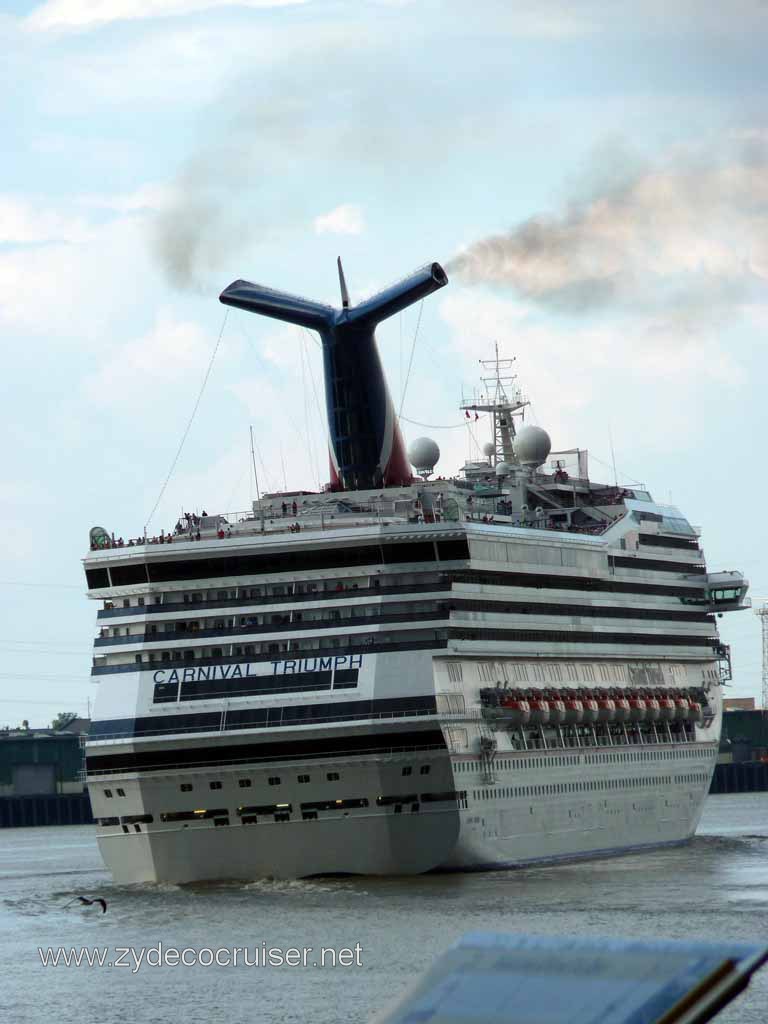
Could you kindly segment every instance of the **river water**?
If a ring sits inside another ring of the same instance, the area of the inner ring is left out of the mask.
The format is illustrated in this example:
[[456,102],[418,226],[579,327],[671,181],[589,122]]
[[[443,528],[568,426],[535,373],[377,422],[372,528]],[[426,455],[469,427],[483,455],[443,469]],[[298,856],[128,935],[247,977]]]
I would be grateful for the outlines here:
[[[12,1022],[94,1023],[205,1022],[216,1024],[307,1021],[316,1024],[367,1022],[458,936],[469,930],[574,935],[768,941],[768,793],[709,797],[697,836],[685,847],[599,861],[503,872],[394,879],[346,879],[195,886],[114,886],[99,858],[92,827],[0,830],[0,1020]],[[114,961],[117,948],[156,948],[160,942],[164,949],[249,947],[251,960],[262,943],[280,949],[312,947],[305,966],[140,965],[124,953],[129,967],[42,966],[37,947],[107,947]],[[763,1024],[768,1018],[768,968],[762,969],[744,994],[718,1017],[720,1024]],[[321,948],[353,950],[359,943],[358,964],[313,966]],[[67,904],[77,893],[105,897],[109,910]]]

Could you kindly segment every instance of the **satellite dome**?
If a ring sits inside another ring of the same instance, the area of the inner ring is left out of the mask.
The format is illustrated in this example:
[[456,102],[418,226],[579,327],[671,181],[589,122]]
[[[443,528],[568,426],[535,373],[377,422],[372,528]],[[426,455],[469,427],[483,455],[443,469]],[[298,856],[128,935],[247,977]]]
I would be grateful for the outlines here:
[[528,425],[521,428],[514,439],[514,451],[519,462],[524,466],[534,468],[540,466],[546,461],[551,449],[551,439],[545,430],[537,426]]
[[489,458],[494,455],[496,450],[495,446],[492,442],[488,442],[484,444],[482,450],[484,455]]
[[513,467],[510,463],[502,461],[497,464],[495,468],[496,474],[499,478],[508,476],[513,472]]
[[419,475],[426,476],[431,474],[440,456],[440,448],[432,438],[422,437],[413,441],[408,449],[408,459]]

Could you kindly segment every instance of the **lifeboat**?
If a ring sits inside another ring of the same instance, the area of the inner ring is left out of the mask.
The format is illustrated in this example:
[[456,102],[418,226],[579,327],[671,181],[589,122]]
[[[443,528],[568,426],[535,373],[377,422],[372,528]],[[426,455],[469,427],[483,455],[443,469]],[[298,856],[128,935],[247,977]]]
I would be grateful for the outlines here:
[[599,710],[598,701],[592,698],[582,698],[583,710],[583,720],[584,724],[595,724],[599,719]]
[[527,700],[509,696],[505,696],[501,701],[499,707],[501,714],[504,720],[515,726],[521,726],[526,725],[530,722],[531,716],[530,704]]
[[630,721],[631,710],[629,700],[625,697],[617,697],[612,699],[615,706],[615,721],[618,723],[625,723]]
[[557,698],[548,700],[549,710],[549,724],[555,726],[564,724],[566,720],[566,706],[565,702]]
[[545,725],[549,723],[550,719],[550,705],[548,701],[537,698],[533,698],[526,701],[529,705],[530,713],[529,721],[531,725]]
[[702,705],[696,701],[689,701],[688,722],[700,723],[703,722],[704,714]]
[[647,707],[646,702],[643,698],[632,696],[627,699],[630,711],[629,718],[630,722],[638,723],[646,720],[647,712]]
[[655,722],[659,720],[660,716],[660,705],[658,700],[652,696],[644,698],[646,706],[646,720],[650,722]]
[[613,699],[600,697],[594,702],[597,706],[597,721],[601,723],[611,723],[616,721],[617,715],[616,703]]
[[675,721],[676,713],[675,701],[671,698],[661,694],[656,697],[659,703],[660,715],[660,721],[665,722]]
[[689,702],[686,698],[678,697],[674,699],[676,711],[675,720],[679,722],[688,720],[690,707]]
[[583,703],[580,699],[567,697],[563,701],[559,701],[564,707],[564,724],[570,725],[581,724],[584,718],[584,708]]

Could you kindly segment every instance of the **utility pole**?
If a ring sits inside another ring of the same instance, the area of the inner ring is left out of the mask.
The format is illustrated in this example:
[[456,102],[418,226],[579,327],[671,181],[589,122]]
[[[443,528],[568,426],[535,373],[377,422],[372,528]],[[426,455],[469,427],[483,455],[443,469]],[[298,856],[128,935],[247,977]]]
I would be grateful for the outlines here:
[[764,603],[763,605],[755,610],[761,621],[762,637],[762,707],[764,714],[768,713],[768,603]]

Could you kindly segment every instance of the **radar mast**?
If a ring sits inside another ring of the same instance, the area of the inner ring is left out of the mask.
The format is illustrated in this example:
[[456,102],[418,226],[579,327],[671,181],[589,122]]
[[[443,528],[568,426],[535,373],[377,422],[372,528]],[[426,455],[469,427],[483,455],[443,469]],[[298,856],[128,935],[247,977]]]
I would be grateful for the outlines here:
[[500,359],[498,342],[494,342],[495,359],[479,361],[489,375],[481,378],[486,391],[480,395],[480,401],[462,403],[461,408],[468,412],[486,412],[491,414],[493,436],[492,443],[494,450],[490,457],[491,465],[495,466],[501,462],[510,463],[518,462],[513,450],[513,443],[516,432],[514,424],[514,416],[524,417],[524,409],[529,404],[516,382],[518,377],[512,371],[516,359]]

